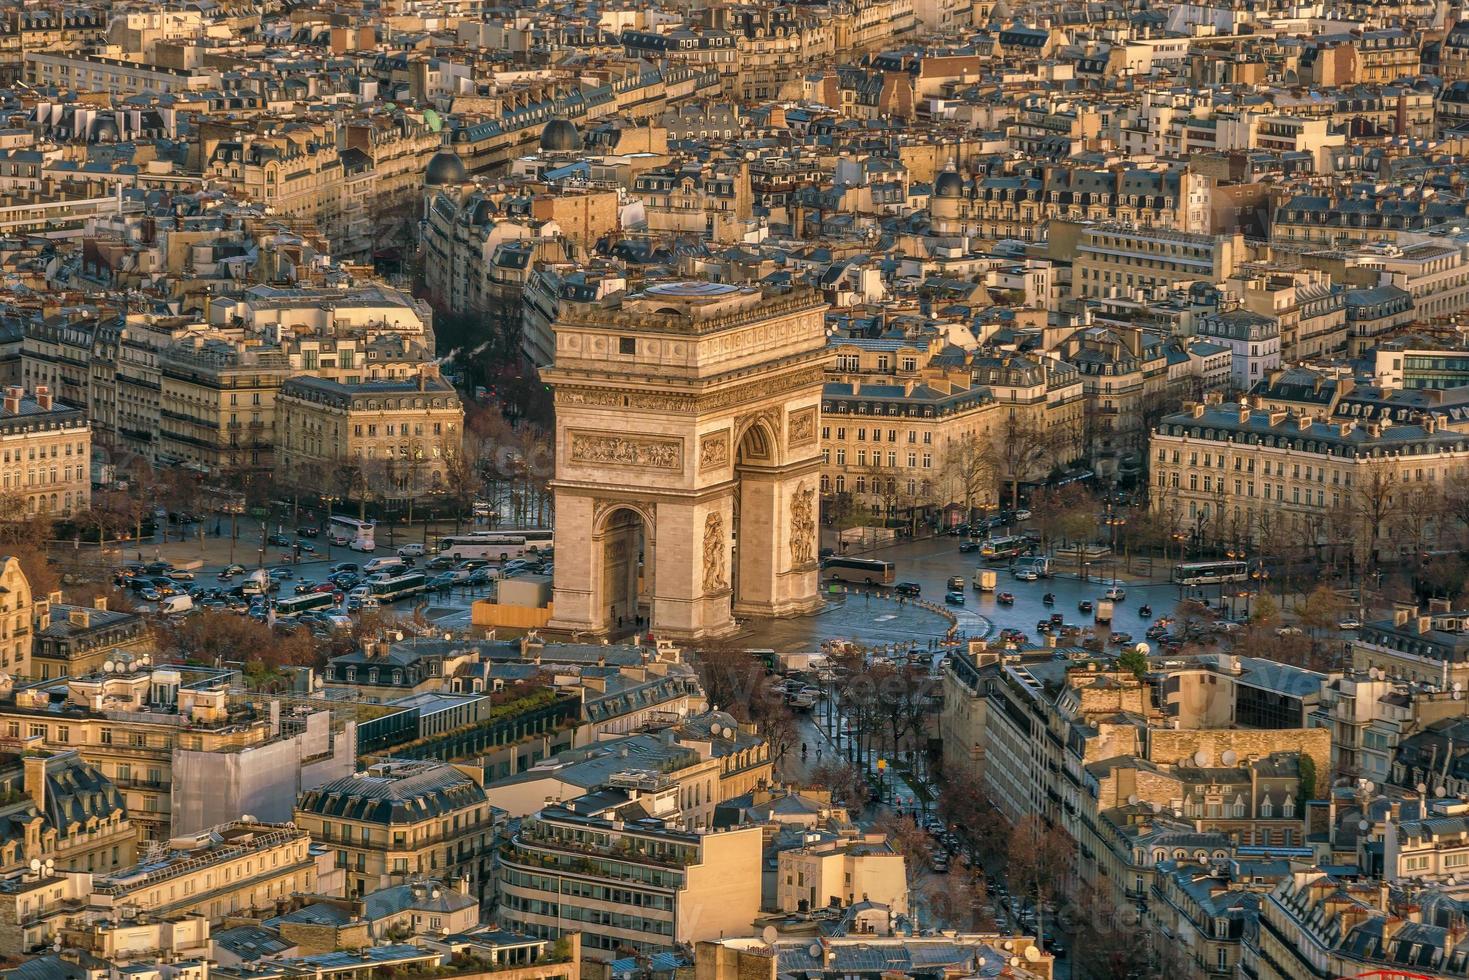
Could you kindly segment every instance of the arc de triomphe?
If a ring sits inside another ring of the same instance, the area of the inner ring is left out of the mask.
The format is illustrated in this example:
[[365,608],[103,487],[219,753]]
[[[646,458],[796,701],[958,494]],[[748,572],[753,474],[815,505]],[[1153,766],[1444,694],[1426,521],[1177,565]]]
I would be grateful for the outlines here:
[[826,350],[822,299],[812,291],[765,292],[757,288],[698,282],[665,282],[606,304],[571,304],[555,324],[555,362],[542,376],[554,388],[556,416],[554,629],[602,634],[631,626],[636,616],[647,616],[655,635],[685,639],[730,633],[734,616],[787,616],[809,611],[818,605],[819,418]]

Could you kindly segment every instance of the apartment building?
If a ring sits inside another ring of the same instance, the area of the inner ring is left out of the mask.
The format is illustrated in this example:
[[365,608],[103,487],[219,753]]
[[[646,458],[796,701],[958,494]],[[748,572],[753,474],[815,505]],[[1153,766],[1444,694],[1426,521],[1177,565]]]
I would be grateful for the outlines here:
[[1452,690],[1454,685],[1469,682],[1469,611],[1451,609],[1446,602],[1436,601],[1426,609],[1400,604],[1395,605],[1392,619],[1366,622],[1351,643],[1352,663],[1356,671],[1375,671],[1387,678],[1428,683],[1445,690]]
[[58,595],[35,603],[34,637],[28,665],[14,673],[43,680],[92,674],[101,670],[105,662],[119,652],[140,655],[151,651],[154,646],[152,632],[142,615],[108,609],[108,599],[103,596],[96,597],[92,606],[80,606],[59,601]]
[[0,819],[8,830],[0,847],[0,874],[16,872],[28,867],[31,860],[51,861],[53,867],[65,870],[103,873],[135,863],[137,832],[129,819],[121,793],[99,770],[83,761],[75,751],[58,752],[32,751],[23,755],[8,750],[0,754],[0,792],[9,802],[0,805]]
[[1387,970],[1414,975],[1453,977],[1469,976],[1469,954],[1454,931],[1427,919],[1423,911],[1437,903],[1451,909],[1463,901],[1462,887],[1441,886],[1404,901],[1384,882],[1337,876],[1318,869],[1295,870],[1262,900],[1258,928],[1247,936],[1241,955],[1241,973],[1264,980],[1293,980],[1302,976],[1358,976]]
[[[522,821],[520,829],[500,855],[498,885],[501,919],[509,926],[532,936],[553,937],[580,930],[585,957],[609,961],[628,948],[651,952],[673,945],[748,933],[760,907],[762,829],[756,826],[696,833],[674,828],[658,817],[624,818],[629,799],[625,793],[613,792],[588,795],[543,809]],[[668,815],[676,815],[670,794]]]
[[1409,293],[1416,316],[1423,319],[1448,318],[1469,308],[1469,256],[1464,247],[1455,241],[1449,244],[1429,241],[1414,243],[1409,241],[1401,246],[1383,245],[1370,250],[1363,264],[1367,267],[1379,270],[1379,285],[1397,286]]
[[1148,416],[1156,415],[1172,387],[1170,380],[1170,349],[1163,334],[1136,326],[1088,327],[1073,331],[1055,348],[1061,359],[1078,373],[1084,397],[1084,416],[1081,422],[1081,446],[1101,477],[1117,479],[1124,468],[1136,469],[1137,458],[1146,448]]
[[887,906],[893,915],[908,915],[909,900],[904,856],[895,850],[884,834],[868,834],[838,838],[820,834],[807,834],[808,844],[778,851],[776,877],[777,907],[784,912],[812,912],[825,907],[845,907],[861,902],[872,902]]
[[17,558],[0,555],[0,671],[23,676],[29,675],[35,623],[35,605],[29,582]]
[[715,809],[720,805],[773,782],[773,764],[767,742],[749,725],[740,725],[726,712],[706,712],[670,725],[657,726],[652,730],[619,738],[606,737],[591,746],[564,752],[521,773],[498,780],[487,791],[489,800],[515,817],[531,814],[546,803],[580,796],[608,786],[641,793],[670,795],[677,800],[679,825],[691,831],[713,826]]
[[[1364,526],[1364,522],[1384,525],[1410,501],[1415,487],[1441,487],[1469,473],[1469,449],[1460,433],[1443,430],[1431,414],[1418,423],[1395,424],[1390,417],[1367,419],[1319,416],[1214,403],[1196,405],[1188,412],[1165,417],[1151,436],[1151,505],[1185,532],[1196,531],[1210,542],[1257,542],[1265,532],[1287,533],[1304,542],[1340,541],[1359,531],[1364,535],[1357,545],[1379,551],[1412,546],[1392,537],[1391,526]],[[1369,495],[1382,506],[1363,509]]]
[[762,980],[798,974],[811,980],[880,980],[883,973],[961,975],[994,967],[1015,980],[1040,980],[1054,976],[1055,958],[1031,937],[1017,935],[951,932],[922,937],[891,932],[886,925],[867,933],[826,937],[815,943],[809,937],[779,938],[769,943],[757,937],[727,938],[695,945],[693,980]]
[[156,64],[143,64],[117,57],[71,52],[49,52],[26,50],[23,55],[23,77],[28,84],[39,87],[102,93],[118,97],[138,96],[147,93],[164,94],[197,92],[220,86],[220,74],[214,69],[172,67]]
[[1290,864],[1282,860],[1237,858],[1207,865],[1172,860],[1159,864],[1149,898],[1146,920],[1155,931],[1173,938],[1192,967],[1188,976],[1206,978],[1234,978],[1243,956],[1244,934],[1254,927],[1263,895],[1276,885]]
[[322,862],[312,850],[312,839],[304,829],[243,818],[194,835],[171,838],[161,850],[147,855],[141,863],[93,879],[88,904],[110,909],[137,908],[161,916],[197,913],[216,925],[231,916],[274,910],[276,902],[297,893],[312,893],[318,890]]
[[0,736],[30,748],[76,752],[122,792],[129,818],[144,840],[166,839],[175,831],[196,831],[208,816],[233,807],[228,813],[287,818],[298,791],[318,774],[325,776],[354,758],[355,743],[350,730],[304,733],[310,719],[284,724],[269,703],[231,699],[227,672],[177,667],[147,667],[144,658],[118,653],[112,671],[18,686],[0,705]]
[[450,466],[460,453],[464,411],[454,387],[424,366],[416,379],[348,384],[311,377],[296,377],[282,383],[277,406],[283,438],[277,447],[280,477],[307,485],[321,485],[319,480],[348,466],[360,470],[362,483],[389,498],[416,498],[447,487]]
[[[996,173],[966,178],[951,166],[936,177],[930,207],[933,232],[945,236],[963,236],[988,241],[1011,238],[1032,242],[1048,236],[1055,242],[1057,223],[1106,222],[1130,229],[1160,229],[1159,235],[1206,233],[1209,229],[1209,178],[1183,170],[1120,169],[1103,171],[1058,166],[1041,172]],[[1168,270],[1167,263],[1157,263],[1155,271]]]
[[1375,243],[1395,243],[1415,236],[1445,221],[1464,221],[1466,212],[1464,205],[1395,197],[1386,194],[1375,196],[1333,196],[1321,194],[1297,194],[1280,204],[1272,213],[1271,236],[1274,242],[1326,245],[1337,247]]
[[1348,356],[1361,357],[1373,350],[1383,337],[1393,334],[1400,328],[1415,321],[1417,316],[1412,295],[1401,287],[1389,284],[1360,289],[1348,290],[1345,297],[1348,331]]
[[390,884],[401,884],[414,875],[429,875],[450,880],[467,879],[471,892],[483,901],[492,889],[491,856],[502,812],[488,803],[484,788],[482,769],[422,761],[380,763],[363,772],[326,783],[301,794],[294,813],[294,823],[332,853],[336,868],[345,869],[347,895],[355,898]]
[[0,493],[24,502],[25,513],[63,518],[89,509],[91,490],[90,464],[92,429],[85,412],[77,408],[55,401],[49,388],[41,384],[29,395],[21,386],[6,386],[0,406]]
[[1244,258],[1243,238],[1238,234],[1223,236],[1166,230],[1167,224],[1155,228],[1113,224],[1078,227],[1074,236],[1059,237],[1052,249],[1053,256],[1058,246],[1064,250],[1068,240],[1073,241],[1072,295],[1087,299],[1148,294],[1193,282],[1218,283],[1230,277]]
[[1282,336],[1281,319],[1272,315],[1263,315],[1241,306],[1234,306],[1200,315],[1195,322],[1195,334],[1231,351],[1231,386],[1240,391],[1247,390],[1280,366],[1282,355]]
[[289,360],[280,349],[251,347],[242,342],[196,336],[187,342],[175,344],[158,352],[161,383],[158,433],[153,454],[155,461],[189,464],[216,472],[264,471],[271,468],[277,429],[276,399],[281,385],[291,374]]
[[1345,350],[1348,330],[1346,315],[1345,290],[1333,284],[1328,273],[1313,269],[1281,269],[1251,264],[1243,267],[1226,283],[1231,295],[1237,297],[1245,310],[1272,319],[1279,325],[1281,357],[1287,361],[1305,361]]
[[1301,848],[1305,843],[1305,804],[1300,797],[1301,755],[1309,755],[1317,772],[1326,772],[1330,762],[1329,733],[1304,727],[1305,710],[1281,714],[1251,707],[1299,698],[1298,681],[1264,662],[1246,665],[1230,659],[1161,665],[1145,677],[1057,659],[1053,648],[1002,655],[979,641],[953,657],[944,675],[943,731],[946,772],[977,780],[986,796],[1012,825],[1034,816],[1065,829],[1078,843],[1081,880],[1111,891],[1119,904],[1146,897],[1157,879],[1158,867],[1170,860],[1228,860],[1240,847]]
[[[957,360],[947,351],[943,333],[935,331],[909,338],[833,338],[829,346],[836,356],[823,391],[821,423],[823,497],[847,497],[864,511],[890,516],[931,505],[967,501],[975,508],[997,504],[1010,459],[1023,468],[1014,478],[1028,480],[1081,454],[1083,442],[1083,378],[1068,361],[1042,355],[970,353]],[[1006,453],[1005,446],[1017,430],[1042,451]]]

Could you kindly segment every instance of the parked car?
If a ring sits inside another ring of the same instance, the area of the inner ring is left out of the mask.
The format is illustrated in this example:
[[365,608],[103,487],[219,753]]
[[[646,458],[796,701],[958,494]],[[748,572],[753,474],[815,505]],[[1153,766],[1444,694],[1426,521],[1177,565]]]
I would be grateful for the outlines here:
[[503,572],[508,574],[521,572],[529,569],[531,563],[525,559],[511,559],[504,562],[501,567]]
[[276,567],[269,570],[269,578],[280,580],[285,580],[294,578],[294,572],[289,567]]
[[299,537],[316,538],[320,535],[320,529],[314,526],[307,525],[297,527],[296,532]]
[[414,558],[423,556],[425,553],[425,544],[418,542],[414,542],[403,545],[397,548],[396,553],[400,558]]
[[359,573],[360,567],[357,563],[351,562],[339,562],[331,567],[331,572],[335,574],[338,573]]
[[1013,518],[1018,521],[1023,521],[1031,519],[1032,513],[1030,509],[1022,507],[1014,511]]
[[1277,636],[1294,636],[1303,635],[1304,631],[1298,627],[1292,626],[1281,626],[1276,629]]
[[1345,631],[1356,631],[1360,629],[1362,624],[1357,618],[1348,618],[1341,620],[1338,624],[1338,629]]
[[288,536],[282,533],[273,533],[268,536],[267,540],[270,545],[282,547],[291,547],[293,543],[292,539]]
[[430,559],[425,563],[424,568],[431,571],[438,571],[447,569],[452,567],[456,564],[456,560],[450,556],[446,555],[439,555]]
[[[453,585],[459,581],[455,576],[453,572],[443,572],[433,576],[427,580],[426,586],[431,589],[445,588]],[[465,580],[471,577],[466,573]]]
[[921,595],[921,584],[914,582],[900,582],[895,587],[894,591],[901,596],[916,597]]
[[971,553],[978,552],[981,546],[979,542],[971,539],[967,539],[961,542],[958,549],[960,553]]

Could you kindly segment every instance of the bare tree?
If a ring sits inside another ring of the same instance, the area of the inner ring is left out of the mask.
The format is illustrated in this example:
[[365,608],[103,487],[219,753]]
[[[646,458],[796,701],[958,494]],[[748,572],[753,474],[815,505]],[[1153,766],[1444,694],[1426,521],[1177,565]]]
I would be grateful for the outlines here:
[[1012,893],[1034,903],[1037,939],[1044,940],[1046,906],[1059,895],[1064,894],[1070,882],[1074,861],[1075,843],[1063,829],[1049,824],[1039,817],[1032,815],[1022,820],[1012,828],[1009,842],[1007,872]]
[[1037,419],[1012,407],[1001,424],[995,438],[995,451],[1000,470],[1010,484],[1011,508],[1019,508],[1019,484],[1033,475],[1037,467],[1045,461],[1053,443],[1053,434]]
[[1397,496],[1397,464],[1392,460],[1374,458],[1357,467],[1353,486],[1348,494],[1347,506],[1358,531],[1357,540],[1365,551],[1365,567],[1374,567],[1379,561],[1379,543],[1397,513],[1400,502]]
[[965,521],[974,520],[976,505],[986,505],[997,496],[997,487],[1000,471],[994,444],[971,433],[966,433],[956,439],[950,440],[946,448],[943,466],[946,478],[952,482],[957,498],[965,505]]

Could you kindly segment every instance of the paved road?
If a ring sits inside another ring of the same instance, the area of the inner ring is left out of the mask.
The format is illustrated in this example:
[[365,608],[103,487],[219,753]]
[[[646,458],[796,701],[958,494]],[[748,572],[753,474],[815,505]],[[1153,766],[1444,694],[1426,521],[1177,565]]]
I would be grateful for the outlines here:
[[[924,599],[943,604],[949,578],[959,576],[966,582],[964,606],[946,608],[955,615],[961,636],[985,636],[1007,627],[1021,630],[1034,642],[1038,640],[1037,623],[1057,611],[1069,622],[1085,628],[1093,626],[1092,615],[1079,612],[1080,600],[1100,600],[1112,577],[1083,581],[1064,569],[1047,580],[1024,582],[1014,579],[1003,564],[987,565],[974,553],[961,554],[958,549],[960,539],[948,536],[909,542],[871,554],[897,563],[897,581],[919,583]],[[747,622],[743,641],[752,646],[787,652],[813,649],[825,638],[853,638],[872,645],[917,640],[921,645],[948,632],[948,622],[936,614],[908,604],[901,606],[888,597],[871,597],[859,592],[837,598],[822,614],[791,620]],[[1167,582],[1151,582],[1119,568],[1118,581],[1126,586],[1126,599],[1115,604],[1113,623],[1100,632],[1124,631],[1141,640],[1150,620],[1137,615],[1138,606],[1151,604],[1154,617],[1170,614],[1179,599],[1179,589]],[[1016,597],[1013,605],[1000,604],[993,593],[981,593],[971,585],[976,568],[993,568],[997,574],[997,591],[1008,591]],[[1042,600],[1047,591],[1055,594],[1055,605],[1047,606]]]

